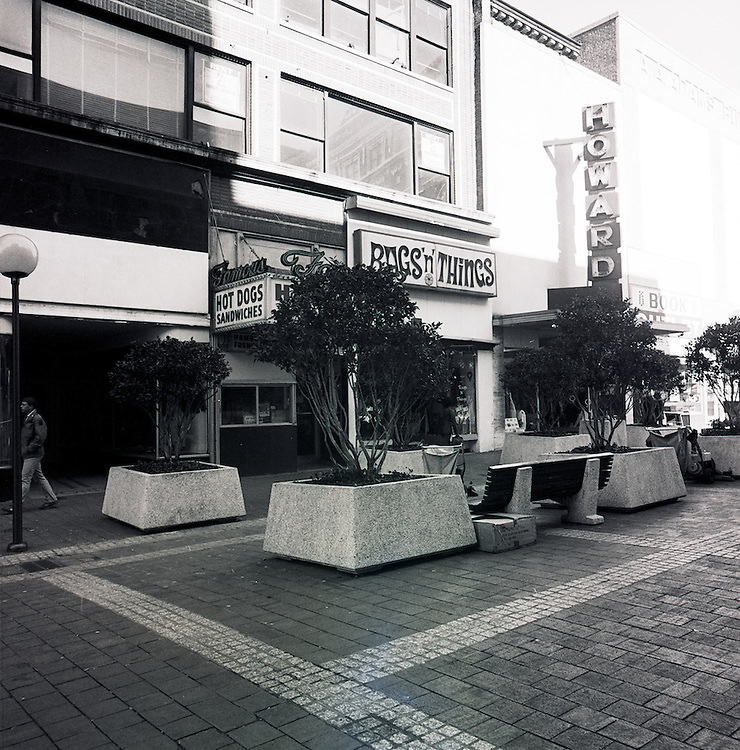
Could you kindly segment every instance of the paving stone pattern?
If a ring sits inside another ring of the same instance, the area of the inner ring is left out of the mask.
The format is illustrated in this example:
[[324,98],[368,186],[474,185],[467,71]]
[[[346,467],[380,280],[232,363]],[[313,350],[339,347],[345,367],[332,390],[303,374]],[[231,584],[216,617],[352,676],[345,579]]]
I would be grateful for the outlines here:
[[[9,555],[10,517],[0,527],[2,628],[1,749],[30,750],[49,748],[234,748],[338,750],[408,748],[412,750],[575,749],[740,750],[740,483],[690,484],[684,500],[631,514],[608,513],[599,529],[562,526],[558,509],[537,510],[538,543],[498,555],[475,551],[390,567],[376,574],[356,577],[318,566],[273,558],[261,550],[270,481],[264,477],[244,481],[248,515],[238,522],[146,535],[100,516],[101,487],[92,482],[61,494],[60,508],[37,513],[32,504],[23,518],[29,552]],[[480,488],[489,455],[469,458],[468,477]]]

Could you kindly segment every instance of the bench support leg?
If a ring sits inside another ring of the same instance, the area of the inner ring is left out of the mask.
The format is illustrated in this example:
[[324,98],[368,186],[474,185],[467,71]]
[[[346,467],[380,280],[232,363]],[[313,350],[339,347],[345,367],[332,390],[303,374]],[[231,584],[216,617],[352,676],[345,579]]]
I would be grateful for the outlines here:
[[504,509],[504,513],[510,514],[527,515],[531,514],[532,510],[531,496],[532,482],[532,467],[522,467],[517,470],[511,500]]
[[567,499],[567,511],[563,514],[562,521],[571,523],[591,525],[596,525],[604,522],[604,517],[597,513],[597,503],[600,466],[600,460],[596,458],[587,460],[584,472],[583,483],[579,492]]

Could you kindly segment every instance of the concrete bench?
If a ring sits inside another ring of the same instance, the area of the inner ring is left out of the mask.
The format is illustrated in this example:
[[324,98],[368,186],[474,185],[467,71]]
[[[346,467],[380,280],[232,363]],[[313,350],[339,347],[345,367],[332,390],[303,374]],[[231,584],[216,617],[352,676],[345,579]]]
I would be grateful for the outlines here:
[[525,514],[531,512],[531,503],[552,500],[564,505],[567,510],[563,517],[566,522],[591,525],[603,523],[603,517],[597,513],[597,491],[606,486],[610,476],[613,457],[612,453],[567,455],[532,462],[495,465],[488,468],[486,484],[482,498],[477,504],[469,503],[470,513],[482,515],[502,513]]

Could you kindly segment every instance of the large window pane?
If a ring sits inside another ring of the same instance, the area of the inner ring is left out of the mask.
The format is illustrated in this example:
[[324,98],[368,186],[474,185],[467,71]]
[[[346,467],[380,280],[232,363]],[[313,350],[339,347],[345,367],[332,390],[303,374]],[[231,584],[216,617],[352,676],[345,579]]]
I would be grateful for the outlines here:
[[448,84],[448,74],[447,49],[442,49],[417,38],[414,40],[413,51],[413,62],[412,69],[416,72],[428,78],[444,84]]
[[336,2],[331,2],[327,27],[327,36],[336,41],[362,52],[368,52],[368,26],[369,20],[368,15]]
[[409,30],[409,9],[408,0],[377,0],[376,5],[376,14],[377,18],[387,22],[399,28]]
[[245,151],[245,121],[240,118],[194,106],[193,117],[193,141],[241,153]]
[[288,81],[281,81],[281,130],[303,135],[315,139],[324,140],[324,92]]
[[246,67],[220,58],[195,53],[195,86],[194,97],[196,103],[216,110],[241,117],[245,117],[246,99]]
[[289,133],[281,132],[281,139],[280,162],[320,172],[324,170],[324,146],[323,141],[318,141]]
[[32,60],[0,52],[0,94],[25,99],[31,99],[33,95],[32,74]]
[[289,423],[293,422],[292,385],[264,386],[259,386],[258,392],[259,400],[259,424]]
[[447,174],[450,172],[450,139],[448,133],[419,125],[418,130],[419,143],[418,148],[418,165],[423,168]]
[[301,26],[320,33],[322,32],[322,0],[282,0],[282,18],[287,22]]
[[183,50],[54,6],[42,5],[42,95],[44,103],[76,112],[176,136],[184,135],[184,75],[185,55]]
[[413,16],[415,34],[442,47],[448,47],[448,21],[449,9],[425,0],[414,0],[412,12]]
[[409,67],[409,37],[408,33],[382,23],[378,22],[376,26],[375,56],[382,60],[399,66],[408,69]]
[[413,192],[412,166],[413,162],[412,139],[412,125],[341,101],[329,99],[327,113],[327,172],[343,177],[405,192]]
[[30,55],[31,51],[31,0],[0,0],[0,46],[14,51]]
[[421,196],[444,202],[450,202],[450,179],[446,176],[420,169],[418,172],[418,194]]
[[255,386],[242,386],[240,387],[223,387],[222,392],[222,425],[244,425],[257,424],[257,390]]

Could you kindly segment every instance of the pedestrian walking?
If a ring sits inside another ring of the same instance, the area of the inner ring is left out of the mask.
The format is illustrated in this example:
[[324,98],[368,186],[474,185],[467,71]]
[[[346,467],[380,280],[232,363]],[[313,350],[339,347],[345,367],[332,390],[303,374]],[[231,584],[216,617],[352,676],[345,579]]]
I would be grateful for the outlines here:
[[[41,505],[41,509],[48,509],[56,507],[58,500],[51,485],[42,470],[41,462],[45,454],[44,446],[48,431],[46,422],[37,410],[37,402],[35,398],[28,396],[21,399],[20,410],[24,420],[21,429],[21,455],[23,462],[21,479],[22,489],[22,503],[26,499],[35,478],[38,482],[45,495],[45,502]],[[12,508],[6,508],[5,513],[12,513]]]

